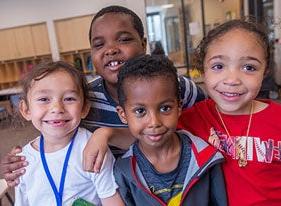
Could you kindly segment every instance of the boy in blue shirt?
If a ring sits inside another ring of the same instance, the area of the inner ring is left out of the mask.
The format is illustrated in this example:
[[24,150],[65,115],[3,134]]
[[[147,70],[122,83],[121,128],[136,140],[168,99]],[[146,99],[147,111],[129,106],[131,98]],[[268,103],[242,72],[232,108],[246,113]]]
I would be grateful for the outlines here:
[[145,55],[127,61],[118,75],[118,97],[120,106],[116,107],[122,123],[127,124],[131,133],[137,140],[130,148],[126,154],[116,161],[114,173],[116,181],[119,186],[119,191],[126,205],[155,205],[195,205],[206,206],[211,205],[226,206],[227,204],[224,180],[220,165],[223,160],[222,156],[216,149],[209,145],[201,139],[184,130],[176,131],[178,119],[181,113],[181,104],[179,86],[177,79],[176,69],[173,65],[167,58]]

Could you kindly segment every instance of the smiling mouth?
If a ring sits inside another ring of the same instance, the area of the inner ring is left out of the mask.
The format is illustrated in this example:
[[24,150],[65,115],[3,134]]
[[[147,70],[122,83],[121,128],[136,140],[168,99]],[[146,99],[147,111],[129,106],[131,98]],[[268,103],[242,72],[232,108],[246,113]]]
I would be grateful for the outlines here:
[[243,93],[237,93],[223,92],[218,92],[221,94],[227,97],[237,97],[243,95]]
[[152,134],[146,134],[146,135],[150,140],[154,141],[158,141],[163,137],[166,132],[162,132],[164,133]]
[[46,120],[42,122],[52,125],[62,125],[70,121],[71,120]]
[[109,67],[116,67],[120,65],[123,65],[124,63],[124,61],[120,60],[112,60],[114,61],[110,61],[104,66]]

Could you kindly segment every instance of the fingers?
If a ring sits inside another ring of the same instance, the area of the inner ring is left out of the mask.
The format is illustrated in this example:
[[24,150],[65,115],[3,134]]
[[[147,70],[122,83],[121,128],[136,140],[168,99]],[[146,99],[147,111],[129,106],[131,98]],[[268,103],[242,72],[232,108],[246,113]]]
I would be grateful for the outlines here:
[[9,188],[10,187],[14,187],[18,185],[19,183],[19,179],[14,180],[16,181],[6,181]]
[[94,172],[99,173],[102,165],[103,163],[104,158],[106,153],[102,153],[100,151],[94,163],[94,167],[93,168]]
[[23,156],[16,156],[8,154],[9,155],[5,155],[1,160],[1,164],[8,164],[6,165],[11,164],[16,162],[20,162],[25,161],[25,157]]
[[22,148],[20,146],[17,146],[13,147],[9,154],[14,155],[18,154],[22,152]]
[[24,169],[20,169],[13,172],[7,173],[6,174],[5,172],[4,177],[9,187],[14,187],[18,185],[19,183],[19,177],[24,174],[26,170]]
[[21,156],[15,156],[18,154],[21,152],[22,152],[22,150],[20,146],[15,146],[17,147],[13,147],[11,151],[8,153],[2,158],[1,159],[0,163],[2,164],[6,164],[9,163],[7,164],[14,162],[20,161],[24,161],[25,159],[25,157]]
[[25,158],[24,156],[15,156],[22,151],[21,147],[17,146],[18,147],[15,147],[6,155],[1,159],[0,164],[0,170],[2,175],[5,179],[7,182],[8,186],[12,187],[17,185],[18,183],[19,185],[19,178],[23,173],[24,175],[25,171],[24,167],[28,165],[28,163]]
[[[7,173],[11,173],[15,171],[17,171],[23,169],[28,165],[28,162],[26,161],[19,160],[21,161],[17,161],[6,163],[2,165],[1,165],[3,169],[2,169],[3,171],[4,176]],[[21,156],[20,158],[22,158]]]
[[24,167],[28,165],[28,162],[26,161],[24,156],[16,156],[9,154],[7,155],[5,155],[1,160],[0,167],[1,165],[1,171],[3,174],[15,171],[16,170],[22,169]]
[[93,154],[89,155],[84,152],[83,155],[83,168],[85,171],[94,172],[94,168],[93,166],[95,163],[97,157],[97,153],[95,154]]

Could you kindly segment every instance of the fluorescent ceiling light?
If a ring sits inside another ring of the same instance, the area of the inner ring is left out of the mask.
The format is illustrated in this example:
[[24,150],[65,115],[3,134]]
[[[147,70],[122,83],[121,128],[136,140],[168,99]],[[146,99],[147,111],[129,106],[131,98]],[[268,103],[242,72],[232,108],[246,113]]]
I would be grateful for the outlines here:
[[166,9],[174,7],[174,4],[165,4],[161,6],[163,9]]

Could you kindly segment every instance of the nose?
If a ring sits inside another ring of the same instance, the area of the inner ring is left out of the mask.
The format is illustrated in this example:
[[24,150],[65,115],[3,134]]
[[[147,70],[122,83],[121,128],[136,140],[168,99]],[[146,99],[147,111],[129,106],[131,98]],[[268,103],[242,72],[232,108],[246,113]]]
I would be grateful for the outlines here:
[[225,71],[225,77],[223,82],[225,85],[232,86],[236,86],[241,84],[240,75],[241,75],[237,69],[229,69]]
[[60,101],[56,101],[52,103],[50,109],[51,113],[63,113],[64,111],[64,107],[62,102]]
[[154,113],[150,113],[149,120],[149,127],[153,128],[160,127],[162,124],[161,119],[159,115],[160,114]]
[[115,43],[110,43],[107,47],[105,51],[105,55],[110,56],[111,55],[115,55],[119,53],[120,51],[118,47]]

